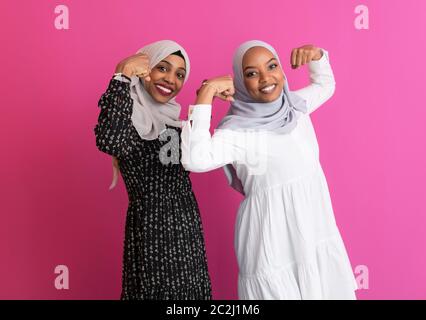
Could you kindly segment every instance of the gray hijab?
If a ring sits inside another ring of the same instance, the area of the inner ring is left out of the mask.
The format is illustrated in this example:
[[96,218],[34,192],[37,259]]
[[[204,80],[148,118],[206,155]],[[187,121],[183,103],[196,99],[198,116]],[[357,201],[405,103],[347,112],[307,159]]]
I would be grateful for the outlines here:
[[[174,98],[165,103],[156,102],[145,89],[143,84],[143,80],[136,76],[133,76],[130,84],[130,92],[133,103],[133,109],[131,118],[133,125],[142,139],[149,140],[157,139],[162,131],[166,129],[166,124],[175,127],[181,127],[182,123],[179,118],[181,107]],[[177,51],[181,52],[184,58],[186,66],[186,75],[184,81],[185,83],[190,73],[190,63],[189,58],[185,50],[180,45],[173,41],[169,40],[163,40],[147,45],[136,52],[148,54],[151,69],[162,60],[171,54]]]
[[[260,103],[255,101],[248,92],[244,84],[244,77],[242,65],[243,58],[245,54],[250,48],[257,47],[263,47],[269,50],[283,67],[274,48],[265,42],[256,40],[244,42],[236,51],[233,60],[234,84],[236,92],[234,96],[235,101],[231,103],[231,106],[227,114],[218,125],[218,129],[245,130],[243,129],[272,131],[278,133],[286,134],[293,130],[297,124],[297,119],[299,115],[295,110],[305,113],[307,112],[306,101],[297,95],[290,91],[286,76],[284,75],[285,81],[283,91],[277,100],[267,103]],[[238,178],[234,167],[230,163],[224,167],[225,173],[231,186],[244,195],[242,183]]]

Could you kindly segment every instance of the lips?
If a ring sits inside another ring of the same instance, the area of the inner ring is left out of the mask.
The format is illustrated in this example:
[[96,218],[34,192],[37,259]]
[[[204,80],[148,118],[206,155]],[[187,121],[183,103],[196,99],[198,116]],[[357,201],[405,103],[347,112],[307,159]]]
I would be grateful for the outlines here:
[[170,96],[174,92],[173,88],[168,85],[162,84],[156,83],[158,84],[154,84],[155,87],[159,93],[160,94],[164,96]]
[[268,84],[270,85],[263,86],[263,87],[259,89],[259,91],[265,94],[268,94],[274,91],[277,86],[276,84]]

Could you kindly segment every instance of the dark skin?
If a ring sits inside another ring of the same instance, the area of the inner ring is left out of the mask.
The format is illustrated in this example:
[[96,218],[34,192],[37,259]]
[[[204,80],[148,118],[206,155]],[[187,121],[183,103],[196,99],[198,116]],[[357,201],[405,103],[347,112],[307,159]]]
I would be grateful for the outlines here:
[[[244,76],[244,83],[247,90],[251,97],[257,102],[265,103],[276,100],[280,95],[283,89],[285,80],[283,71],[278,61],[270,51],[263,47],[253,47],[246,52],[243,58],[242,65]],[[231,76],[224,76],[210,79],[202,86],[198,92],[196,104],[212,104],[213,98],[218,97],[227,101],[232,101],[232,96],[234,93],[234,88]],[[319,60],[323,54],[321,49],[312,45],[306,45],[292,50],[291,61],[292,68],[296,69],[303,65],[313,61]]]
[[[185,62],[182,57],[175,55],[169,55],[161,61],[151,70],[149,67],[149,58],[146,54],[138,53],[123,60],[118,64],[115,71],[116,73],[120,72],[129,77],[131,77],[135,75],[144,80],[144,87],[146,90],[155,101],[161,103],[166,103],[177,95],[183,87],[184,80],[186,76]],[[117,157],[113,157],[113,177],[112,182],[109,188],[110,190],[114,188],[118,180],[119,172],[119,165]]]
[[116,72],[120,72],[129,77],[136,75],[144,80],[144,87],[154,100],[160,103],[166,103],[177,95],[182,88],[186,75],[185,62],[182,57],[175,55],[170,55],[161,61],[151,70],[149,67],[149,59],[147,55],[138,53],[123,60],[117,65]]
[[284,74],[278,61],[270,51],[263,47],[253,47],[246,52],[243,58],[242,64],[243,66],[243,74],[244,84],[249,94],[255,101],[264,103],[273,101],[278,98],[283,90],[285,81]]

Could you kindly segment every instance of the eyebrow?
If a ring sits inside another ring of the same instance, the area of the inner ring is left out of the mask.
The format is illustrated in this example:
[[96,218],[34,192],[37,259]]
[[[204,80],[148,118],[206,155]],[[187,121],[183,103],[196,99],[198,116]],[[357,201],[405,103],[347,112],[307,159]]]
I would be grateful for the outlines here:
[[[246,67],[245,67],[243,71],[245,71],[246,69],[253,68],[257,68],[252,66],[248,66]],[[274,58],[272,58],[267,62],[265,63],[267,64],[274,60],[278,60],[277,59],[273,57]]]
[[[163,62],[171,66],[173,66],[169,61],[165,60],[161,60],[160,62]],[[176,69],[180,69],[184,71],[185,71],[186,74],[186,69],[182,67],[180,67]]]

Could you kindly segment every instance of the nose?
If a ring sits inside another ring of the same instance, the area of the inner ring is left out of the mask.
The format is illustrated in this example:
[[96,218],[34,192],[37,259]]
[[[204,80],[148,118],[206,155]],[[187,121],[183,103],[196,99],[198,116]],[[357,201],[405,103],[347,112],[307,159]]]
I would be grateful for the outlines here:
[[174,76],[171,72],[167,72],[164,77],[164,81],[168,83],[169,84],[174,84],[175,78],[174,80]]
[[269,75],[268,74],[264,72],[260,72],[259,75],[259,81],[260,83],[264,83],[268,82],[269,78]]

